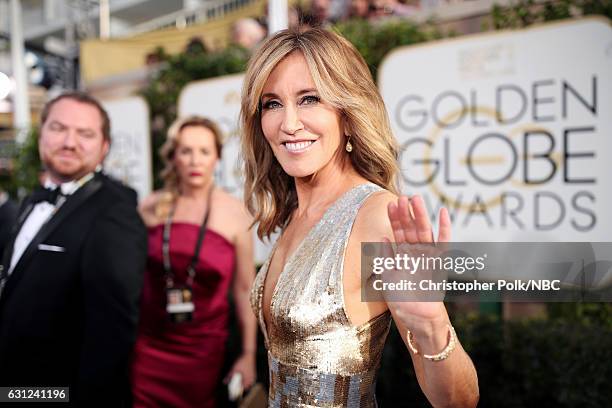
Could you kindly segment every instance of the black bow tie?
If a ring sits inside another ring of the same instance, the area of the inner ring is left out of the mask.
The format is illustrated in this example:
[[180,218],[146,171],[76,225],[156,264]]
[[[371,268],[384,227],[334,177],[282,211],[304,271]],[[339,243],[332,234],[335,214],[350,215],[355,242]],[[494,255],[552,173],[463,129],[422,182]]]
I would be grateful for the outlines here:
[[36,204],[45,201],[55,205],[57,201],[60,196],[65,196],[61,191],[61,187],[57,187],[53,189],[49,188],[39,188],[35,190],[32,194],[30,199],[33,204]]

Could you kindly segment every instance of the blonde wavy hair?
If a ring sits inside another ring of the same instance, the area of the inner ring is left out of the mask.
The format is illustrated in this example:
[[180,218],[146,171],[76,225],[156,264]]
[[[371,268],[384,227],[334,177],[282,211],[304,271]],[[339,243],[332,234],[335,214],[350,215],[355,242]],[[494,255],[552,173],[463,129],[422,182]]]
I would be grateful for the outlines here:
[[322,100],[336,108],[340,112],[353,147],[349,157],[353,167],[364,178],[392,192],[397,193],[397,164],[398,148],[389,123],[385,106],[363,58],[351,43],[336,33],[317,28],[306,31],[282,30],[264,42],[250,59],[243,85],[240,116],[242,151],[244,162],[245,183],[244,192],[245,202],[255,221],[259,223],[257,232],[260,238],[269,237],[278,227],[285,228],[297,204],[297,195],[293,178],[286,174],[276,159],[264,136],[261,125],[261,97],[264,85],[274,68],[285,58],[294,52],[301,52],[307,63],[314,82]]
[[214,121],[204,117],[195,115],[176,119],[171,125],[168,130],[166,140],[159,150],[160,157],[164,166],[159,175],[163,181],[163,191],[155,207],[155,214],[159,217],[166,217],[170,207],[180,193],[179,188],[179,178],[178,173],[174,164],[174,156],[178,143],[178,139],[181,132],[188,127],[201,127],[210,130],[214,136],[217,155],[219,159],[221,158],[223,139],[223,135],[219,128]]

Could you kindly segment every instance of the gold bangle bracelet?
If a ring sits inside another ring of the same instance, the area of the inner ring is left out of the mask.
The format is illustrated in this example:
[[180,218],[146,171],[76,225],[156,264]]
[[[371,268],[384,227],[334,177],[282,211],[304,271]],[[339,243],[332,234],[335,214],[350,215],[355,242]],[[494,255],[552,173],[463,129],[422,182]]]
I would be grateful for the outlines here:
[[[447,325],[449,329],[448,343],[444,349],[439,353],[431,355],[426,354],[422,354],[423,358],[432,361],[440,361],[446,359],[455,348],[457,342],[456,333],[452,325],[448,324]],[[409,348],[414,355],[419,354],[418,350],[415,346],[413,342],[413,336],[411,331],[407,329],[407,342]]]

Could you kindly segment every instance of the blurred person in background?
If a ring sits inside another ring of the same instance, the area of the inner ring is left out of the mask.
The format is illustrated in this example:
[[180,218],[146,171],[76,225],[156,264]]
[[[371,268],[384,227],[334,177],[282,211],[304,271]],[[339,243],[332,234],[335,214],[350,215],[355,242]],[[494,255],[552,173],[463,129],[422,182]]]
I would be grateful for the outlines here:
[[141,213],[149,230],[149,252],[142,299],[141,322],[132,367],[134,407],[216,407],[215,394],[221,379],[228,336],[229,312],[228,291],[232,291],[242,339],[242,352],[226,377],[226,382],[236,373],[241,373],[244,388],[248,388],[255,381],[256,322],[249,305],[249,292],[254,276],[253,246],[250,227],[252,220],[241,202],[214,185],[214,169],[221,155],[221,132],[212,121],[199,117],[187,117],[176,121],[169,129],[167,139],[160,151],[165,167],[162,173],[164,188],[145,199],[141,205]]
[[306,23],[311,27],[328,26],[332,23],[331,18],[332,18],[331,9],[331,0],[311,0],[310,4],[310,8],[307,14],[304,18]]
[[110,122],[107,114],[98,101],[84,93],[73,92],[60,95],[46,104],[41,114],[41,127],[38,145],[41,162],[45,167],[44,186],[25,199],[13,234],[5,252],[0,277],[0,386],[26,386],[69,387],[70,406],[89,407],[127,407],[129,403],[129,359],[136,335],[140,295],[146,258],[147,241],[146,230],[138,214],[135,192],[103,174],[100,169],[111,143]]
[[370,7],[369,20],[379,20],[388,17],[411,17],[419,12],[419,7],[402,3],[397,0],[370,0]]
[[343,21],[347,19],[349,15],[350,7],[351,0],[330,0],[329,19],[334,22]]
[[18,211],[18,205],[12,200],[6,192],[0,190],[0,259],[2,259],[5,247],[10,238],[10,234],[17,217]]
[[349,11],[349,18],[362,19],[367,19],[370,11],[370,5],[369,0],[351,0]]
[[[280,229],[281,235],[257,276],[251,294],[251,303],[265,339],[270,369],[269,405],[276,407],[376,407],[375,384],[385,341],[393,319],[412,359],[413,367],[422,390],[432,406],[475,407],[478,400],[478,385],[475,367],[461,345],[451,324],[443,302],[421,302],[362,301],[361,242],[433,243],[434,237],[425,204],[420,197],[397,197],[398,145],[392,133],[382,98],[361,55],[345,38],[321,28],[303,32],[282,30],[264,42],[249,61],[243,85],[241,108],[242,149],[245,163],[245,200],[258,225],[258,235],[262,238]],[[451,228],[448,210],[441,209],[438,242],[448,242]]]
[[231,34],[231,42],[248,50],[251,50],[257,46],[266,36],[266,29],[256,20],[252,18],[244,18],[235,22],[232,27]]
[[288,27],[296,29],[301,25],[301,21],[303,13],[300,7],[296,5],[294,6],[289,6],[288,9]]

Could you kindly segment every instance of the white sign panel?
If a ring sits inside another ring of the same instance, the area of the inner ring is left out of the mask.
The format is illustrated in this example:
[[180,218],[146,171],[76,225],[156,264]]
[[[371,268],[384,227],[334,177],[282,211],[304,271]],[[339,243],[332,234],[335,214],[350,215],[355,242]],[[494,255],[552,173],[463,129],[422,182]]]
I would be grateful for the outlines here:
[[146,102],[140,97],[131,97],[113,100],[101,101],[110,116],[112,140],[111,149],[104,163],[105,172],[123,182],[136,190],[140,200],[151,192],[152,184],[151,145],[149,122],[149,111]]
[[453,221],[455,241],[610,241],[612,237],[612,165],[612,30],[608,20],[595,18],[543,25],[523,30],[482,34],[397,49],[386,58],[380,70],[379,86],[387,107],[394,132],[401,145],[400,162],[404,193],[422,195],[433,217],[442,204],[449,208]]
[[[239,199],[243,200],[243,183],[239,127],[239,119],[241,92],[244,74],[237,74],[206,80],[194,82],[187,85],[180,94],[178,106],[179,116],[197,115],[206,117],[216,122],[224,133],[224,141],[222,153],[222,159],[217,168],[216,183],[221,186],[227,191]],[[271,248],[271,243],[264,243],[255,237],[255,261],[263,264]],[[273,243],[277,237],[272,237]]]
[[178,108],[179,117],[191,115],[199,115],[213,120],[221,129],[224,134],[224,139],[221,162],[217,169],[216,182],[230,193],[242,199],[243,185],[243,179],[241,175],[241,166],[239,161],[240,151],[240,137],[238,127],[238,123],[240,108],[241,89],[244,75],[238,74],[190,83],[184,88],[179,97]]

